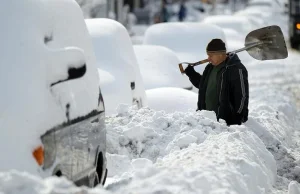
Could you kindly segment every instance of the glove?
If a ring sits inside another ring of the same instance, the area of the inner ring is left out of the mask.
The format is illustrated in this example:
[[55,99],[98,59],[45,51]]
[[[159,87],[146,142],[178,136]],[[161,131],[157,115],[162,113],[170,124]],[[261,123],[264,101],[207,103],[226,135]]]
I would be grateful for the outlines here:
[[186,75],[188,75],[188,76],[194,73],[195,71],[193,66],[188,65],[186,69],[185,70]]

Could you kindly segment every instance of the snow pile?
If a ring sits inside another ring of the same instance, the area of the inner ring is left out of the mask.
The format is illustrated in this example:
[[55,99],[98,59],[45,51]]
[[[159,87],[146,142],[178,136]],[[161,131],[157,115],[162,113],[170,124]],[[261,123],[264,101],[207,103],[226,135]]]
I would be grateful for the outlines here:
[[164,111],[168,113],[173,113],[177,111],[182,112],[186,112],[190,110],[194,110],[194,112],[197,108],[198,95],[194,92],[186,90],[181,88],[169,87],[161,87],[163,88],[159,88],[151,89],[146,91],[148,102],[148,107],[149,107],[154,110],[159,111]]
[[300,192],[300,184],[299,183],[295,181],[291,181],[291,182],[288,187],[288,194],[299,194]]
[[[253,98],[250,102],[250,110],[249,119],[245,126],[234,126],[228,127],[223,123],[218,123],[215,118],[215,114],[207,111],[183,113],[179,112],[168,114],[162,111],[154,111],[150,109],[143,109],[136,112],[133,108],[119,113],[117,117],[110,118],[107,123],[108,135],[108,164],[115,164],[111,166],[113,170],[116,166],[122,171],[109,173],[110,177],[114,176],[114,180],[123,180],[118,183],[112,183],[107,187],[112,190],[126,193],[133,189],[140,191],[168,191],[169,186],[174,186],[189,193],[194,193],[192,181],[199,175],[203,181],[208,184],[199,184],[205,194],[211,191],[219,191],[218,189],[239,193],[260,193],[276,191],[273,187],[276,181],[282,179],[281,186],[289,184],[288,180],[298,180],[297,175],[299,166],[294,153],[288,149],[297,147],[297,141],[292,137],[299,120],[299,115],[291,98],[277,88],[263,87],[250,91]],[[147,158],[145,165],[150,166],[148,171],[146,167],[141,171],[136,169],[134,161],[139,158]],[[116,158],[123,156],[124,166],[117,162]],[[212,183],[213,177],[218,177],[219,183]],[[190,169],[198,172],[191,175],[187,175]],[[157,182],[157,187],[152,186],[153,181]],[[203,185],[210,185],[209,189]],[[128,188],[124,186],[129,183]],[[145,185],[152,185],[151,188]],[[212,164],[213,168],[208,164]],[[226,169],[230,169],[227,173]]]
[[[0,171],[13,168],[21,170],[26,170],[33,173],[37,173],[37,165],[32,156],[32,150],[41,144],[39,137],[48,130],[67,121],[85,115],[98,108],[99,88],[99,78],[95,68],[95,58],[89,37],[80,8],[74,1],[66,0],[53,0],[49,1],[31,0],[22,1],[12,0],[1,4],[0,15],[3,21],[0,34],[2,45],[0,49],[0,88],[1,92],[0,111],[0,128],[2,132],[0,142],[4,145],[0,147],[1,156]],[[82,69],[82,75],[86,71],[83,77],[66,81],[69,77],[69,68]],[[66,15],[65,9],[69,10]]]
[[[120,23],[110,19],[100,18],[97,19],[86,19],[85,21],[90,34],[92,38],[93,44],[97,59],[97,67],[100,69],[99,72],[100,77],[104,76],[100,81],[100,85],[103,92],[103,96],[107,115],[115,114],[118,105],[124,103],[132,106],[133,99],[138,99],[142,106],[147,105],[145,91],[140,71],[129,35],[125,27]],[[114,77],[114,79],[103,80],[109,75]],[[131,83],[135,83],[135,87],[132,89]],[[117,92],[120,95],[116,95]]]
[[[134,178],[127,188],[120,189],[120,193],[129,193],[133,191],[140,193],[145,191],[152,191],[147,193],[264,193],[272,188],[276,175],[276,169],[275,162],[271,154],[267,152],[263,144],[257,136],[250,132],[239,131],[232,133],[227,132],[216,135],[210,136],[200,145],[192,144],[186,149],[179,151],[175,151],[157,162],[155,166],[151,166],[146,169],[142,169],[134,174]],[[146,181],[150,184],[145,184]]]
[[175,53],[171,50],[165,47],[152,45],[134,45],[134,49],[139,65],[143,79],[144,84],[146,89],[151,89],[161,87],[175,87],[191,89],[192,85],[188,78],[180,73],[178,66],[180,62],[178,58]]
[[63,177],[59,178],[55,177],[50,177],[43,180],[38,177],[32,175],[25,172],[12,171],[7,173],[0,173],[0,193],[6,194],[4,193],[25,194],[64,194],[62,193],[75,194],[83,193],[90,194],[94,194],[98,193],[104,194],[111,193],[104,190],[105,189],[98,188],[91,190],[85,187],[75,187],[73,183]]
[[[283,92],[278,89],[278,90],[271,91],[264,87],[251,92],[252,96],[253,95],[259,96],[249,102],[253,105],[250,108],[249,120],[245,125],[253,131],[264,143],[269,152],[271,152],[277,162],[277,171],[278,175],[294,180],[298,180],[298,173],[299,165],[296,160],[295,155],[289,150],[294,147],[298,145],[293,139],[295,129],[298,124],[299,114],[295,108],[294,102],[288,96],[284,97]],[[260,96],[257,94],[263,94],[261,93],[265,94]],[[267,101],[269,103],[261,103]]]

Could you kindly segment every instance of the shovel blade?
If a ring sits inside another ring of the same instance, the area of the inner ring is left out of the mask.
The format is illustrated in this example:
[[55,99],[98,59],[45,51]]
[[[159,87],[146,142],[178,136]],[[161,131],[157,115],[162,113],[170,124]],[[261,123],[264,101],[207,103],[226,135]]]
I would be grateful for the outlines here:
[[260,45],[246,50],[249,54],[249,55],[258,60],[269,60],[282,59],[287,58],[288,54],[288,53],[286,45],[283,34],[279,26],[273,25],[274,26],[270,26],[258,29],[251,32],[246,36],[245,41],[245,46],[247,46],[257,42],[262,42],[264,43]]

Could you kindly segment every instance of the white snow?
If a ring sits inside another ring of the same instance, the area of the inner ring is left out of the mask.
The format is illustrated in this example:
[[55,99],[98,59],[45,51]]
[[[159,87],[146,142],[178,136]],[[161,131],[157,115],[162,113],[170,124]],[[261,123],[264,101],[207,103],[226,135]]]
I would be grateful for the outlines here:
[[[102,18],[98,18],[96,19],[86,19],[85,21],[90,34],[92,38],[93,44],[97,59],[97,65],[100,77],[104,76],[100,81],[100,85],[103,91],[103,96],[105,103],[107,115],[116,114],[116,109],[119,104],[125,104],[132,105],[134,100],[139,100],[140,104],[139,106],[143,106],[147,105],[146,96],[144,87],[139,68],[133,48],[128,32],[122,24],[114,20]],[[115,79],[105,80],[107,72]],[[132,91],[131,86],[132,81],[135,83],[135,87]],[[119,93],[119,96],[114,94]]]
[[[240,33],[235,30],[231,28],[223,28],[224,34],[225,32],[226,42],[226,48],[228,52],[230,52],[243,48],[245,45],[245,37],[243,37]],[[242,52],[238,53],[238,56],[245,66],[246,65],[254,60],[245,50],[244,52]]]
[[186,76],[182,76],[179,72],[178,65],[180,62],[176,54],[171,50],[167,48],[162,46],[148,45],[135,45],[134,50],[138,61],[144,84],[146,90],[161,87],[170,87],[189,88],[193,88],[191,83]]
[[[0,61],[0,86],[1,92],[0,111],[0,127],[3,131],[0,137],[1,146],[0,177],[0,193],[7,194],[13,193],[28,194],[50,194],[65,193],[74,194],[83,193],[87,194],[172,193],[181,193],[284,194],[300,194],[300,181],[299,114],[300,100],[299,51],[289,50],[289,59],[272,61],[250,61],[245,64],[248,70],[250,87],[249,120],[241,126],[227,126],[224,120],[217,122],[215,113],[210,111],[195,111],[198,94],[179,88],[161,87],[147,90],[148,107],[139,108],[125,104],[116,105],[116,114],[106,117],[108,177],[105,187],[99,186],[93,189],[76,186],[64,178],[50,177],[43,179],[36,175],[36,166],[27,145],[35,146],[39,144],[37,136],[49,128],[65,120],[64,109],[59,103],[78,101],[77,97],[82,100],[73,112],[74,116],[84,114],[93,107],[92,100],[86,98],[86,93],[94,97],[90,90],[99,85],[96,68],[87,68],[88,76],[93,82],[84,77],[58,85],[49,91],[49,83],[61,78],[65,78],[64,69],[49,69],[50,65],[67,63],[77,67],[83,62],[87,62],[87,67],[91,67],[95,62],[91,44],[87,38],[82,15],[75,15],[79,9],[71,0],[61,0],[41,1],[29,0],[23,1],[11,0],[6,2],[7,6],[0,7],[0,18],[10,18],[8,22],[3,22],[1,32],[2,42]],[[108,34],[96,45],[104,44],[98,58],[98,70],[101,76],[100,84],[120,86],[114,82],[121,77],[105,68],[105,59],[107,53],[107,64],[119,56],[129,57],[120,62],[131,61],[135,65],[153,56],[153,63],[158,64],[162,61],[169,64],[179,62],[173,55],[175,52],[179,60],[197,61],[206,57],[205,49],[207,42],[212,38],[227,38],[235,34],[231,32],[224,34],[220,28],[197,23],[173,23],[152,25],[146,32],[144,44],[164,46],[174,51],[166,58],[147,48],[138,54],[131,46],[129,35],[120,33],[122,27],[111,23],[109,28],[96,28],[99,32]],[[53,41],[45,46],[43,39],[53,31]],[[73,18],[65,17],[59,14],[67,13]],[[59,6],[69,5],[60,11]],[[17,10],[21,16],[10,10]],[[107,44],[114,37],[113,44]],[[132,53],[127,56],[119,53]],[[126,39],[117,41],[125,35]],[[114,29],[119,35],[113,35]],[[87,86],[81,88],[81,82]],[[56,52],[60,57],[53,57]],[[28,122],[33,118],[36,122]]]
[[[80,7],[72,1],[64,0],[43,1],[35,0],[20,1],[16,0],[6,1],[0,8],[0,16],[2,20],[2,26],[0,34],[2,45],[0,49],[0,88],[1,92],[0,109],[0,127],[2,132],[0,140],[3,146],[0,146],[1,158],[0,171],[11,169],[24,170],[36,174],[39,168],[32,156],[32,151],[41,144],[40,136],[48,130],[67,121],[66,110],[66,104],[70,105],[69,119],[74,119],[80,116],[84,116],[97,108],[99,95],[99,78],[95,70],[95,58],[89,36],[87,32]],[[82,67],[86,64],[86,72],[83,77],[51,86],[51,84],[68,78],[68,69]],[[67,8],[68,14],[64,13]]]
[[221,28],[229,28],[235,30],[241,34],[244,37],[251,31],[257,28],[255,27],[254,27],[247,17],[231,15],[215,15],[213,16],[209,16],[203,19],[202,21],[203,23],[212,24],[219,26]]
[[[225,41],[225,37],[224,33],[221,28],[214,25],[197,22],[186,22],[182,23],[178,22],[173,22],[171,23],[166,23],[156,24],[151,26],[146,30],[143,44],[152,45],[158,45],[166,47],[172,50],[176,53],[179,58],[180,62],[195,62],[207,58],[206,52],[206,45],[212,40],[210,39],[219,38]],[[204,69],[202,65],[195,68],[200,71]]]
[[178,111],[183,112],[185,112],[191,109],[196,111],[196,106],[198,98],[198,95],[194,92],[186,90],[181,88],[169,87],[159,87],[161,88],[156,88],[147,90],[146,93],[148,101],[148,107],[149,107],[154,110],[159,111],[163,110],[164,111],[170,113]]

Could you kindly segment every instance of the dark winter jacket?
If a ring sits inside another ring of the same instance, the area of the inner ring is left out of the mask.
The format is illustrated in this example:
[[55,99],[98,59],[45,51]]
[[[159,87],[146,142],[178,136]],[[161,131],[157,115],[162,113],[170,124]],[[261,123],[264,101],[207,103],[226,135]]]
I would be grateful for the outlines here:
[[[217,109],[215,111],[218,121],[220,118],[225,120],[228,125],[239,124],[247,121],[248,117],[248,105],[249,95],[248,74],[247,70],[240,60],[236,54],[229,54],[226,60],[224,65],[220,69],[217,74],[217,92],[219,99]],[[206,110],[205,103],[205,97],[208,80],[210,72],[213,68],[213,64],[208,64],[205,69],[202,76],[196,72],[193,67],[190,66],[186,68],[185,73],[189,78],[193,85],[199,89],[198,102],[198,110]]]

